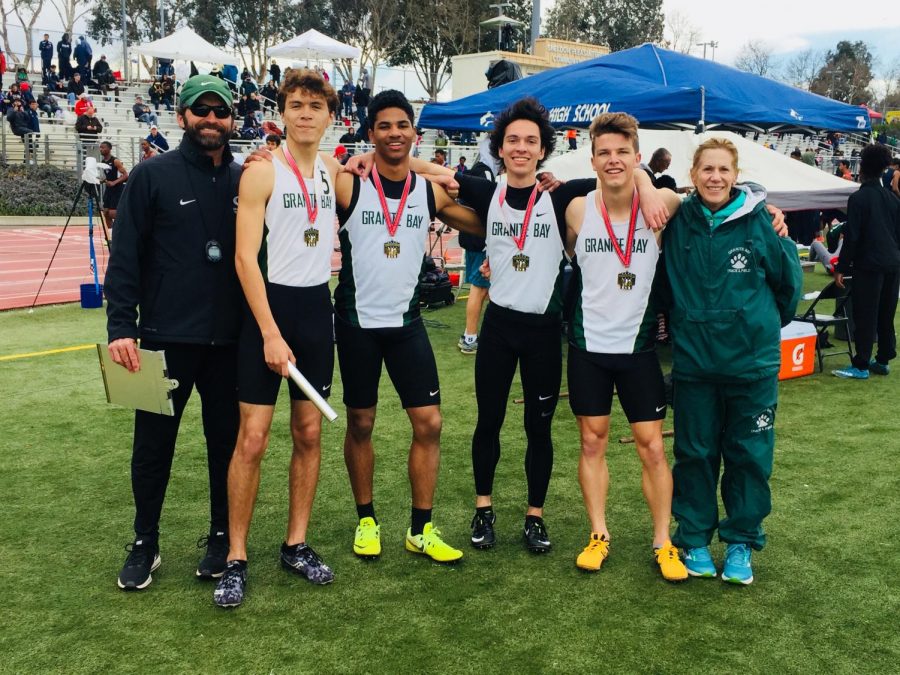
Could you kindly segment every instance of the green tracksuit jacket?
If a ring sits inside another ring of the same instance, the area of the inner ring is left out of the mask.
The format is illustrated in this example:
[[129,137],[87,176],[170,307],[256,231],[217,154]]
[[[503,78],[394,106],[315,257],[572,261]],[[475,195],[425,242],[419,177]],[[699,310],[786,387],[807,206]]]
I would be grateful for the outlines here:
[[717,226],[711,229],[698,197],[692,196],[684,202],[664,233],[662,262],[666,274],[656,274],[660,282],[660,299],[670,310],[670,328],[673,338],[673,377],[682,380],[717,382],[753,381],[777,374],[780,366],[780,327],[787,324],[793,316],[802,291],[802,274],[795,243],[776,234],[765,206],[765,192],[753,192],[749,186],[736,187],[746,193],[744,204]]

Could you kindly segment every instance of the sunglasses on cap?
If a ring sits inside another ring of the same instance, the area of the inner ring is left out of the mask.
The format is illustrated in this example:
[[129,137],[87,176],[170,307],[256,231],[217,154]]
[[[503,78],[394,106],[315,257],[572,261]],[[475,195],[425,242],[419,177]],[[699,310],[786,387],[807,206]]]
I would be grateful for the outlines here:
[[207,117],[212,110],[216,118],[223,119],[231,117],[232,113],[231,107],[223,104],[213,106],[206,104],[195,103],[188,108],[196,117]]

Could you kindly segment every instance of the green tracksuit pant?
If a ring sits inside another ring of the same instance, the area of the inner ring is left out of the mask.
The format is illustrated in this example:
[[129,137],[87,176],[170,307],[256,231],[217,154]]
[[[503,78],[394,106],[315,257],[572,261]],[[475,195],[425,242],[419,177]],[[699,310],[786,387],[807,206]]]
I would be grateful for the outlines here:
[[[759,551],[766,544],[761,522],[771,511],[769,480],[773,464],[775,414],[777,403],[777,375],[754,382],[713,383],[676,380],[674,387],[674,490],[672,511],[678,525],[673,541],[676,546],[690,548],[708,546],[717,529],[721,540],[727,543],[744,543]],[[719,521],[717,493],[720,464],[724,464],[720,490],[727,517]]]

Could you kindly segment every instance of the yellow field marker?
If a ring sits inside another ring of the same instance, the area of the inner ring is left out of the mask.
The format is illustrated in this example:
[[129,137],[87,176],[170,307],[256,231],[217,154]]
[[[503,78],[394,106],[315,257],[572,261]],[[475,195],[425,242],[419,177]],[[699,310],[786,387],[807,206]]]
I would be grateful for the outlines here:
[[55,349],[45,351],[15,354],[4,356],[0,356],[0,361],[7,361],[27,358],[43,356],[69,352],[86,350],[91,349],[96,349],[96,344],[89,344],[87,345],[80,345]]

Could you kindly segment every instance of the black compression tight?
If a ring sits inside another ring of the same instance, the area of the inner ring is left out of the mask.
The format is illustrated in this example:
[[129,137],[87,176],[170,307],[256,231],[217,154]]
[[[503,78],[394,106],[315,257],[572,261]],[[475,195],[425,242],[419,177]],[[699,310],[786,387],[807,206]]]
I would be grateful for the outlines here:
[[524,424],[527,442],[525,454],[525,472],[528,484],[528,506],[543,508],[552,470],[553,460],[551,425],[559,394],[561,379],[561,339],[559,322],[548,318],[525,314],[490,305],[486,312],[479,340],[475,369],[475,377],[478,418],[472,442],[472,455],[476,494],[483,496],[492,494],[495,470],[500,456],[500,433],[505,417],[512,380],[518,364],[520,371],[524,396]]

